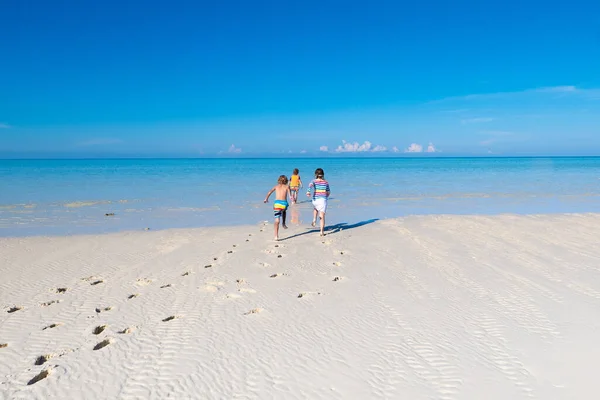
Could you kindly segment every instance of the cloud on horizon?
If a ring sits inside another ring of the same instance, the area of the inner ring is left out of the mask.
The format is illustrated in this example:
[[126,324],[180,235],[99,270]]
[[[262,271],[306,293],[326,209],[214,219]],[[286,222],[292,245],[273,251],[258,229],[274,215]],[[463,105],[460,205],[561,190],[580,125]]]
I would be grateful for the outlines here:
[[413,143],[403,151],[406,153],[421,153],[423,150],[423,146],[419,144],[415,143]]
[[377,145],[373,146],[373,145],[370,141],[366,141],[361,144],[358,142],[348,142],[343,140],[341,145],[338,146],[335,150],[336,153],[353,153],[376,152],[383,152],[387,151],[387,147],[381,145]]
[[242,153],[242,149],[237,147],[233,144],[228,148],[227,152],[231,154],[238,154]]
[[430,153],[434,153],[438,152],[438,151],[432,142],[429,142],[429,143],[425,149],[423,145],[417,143],[413,143],[404,150],[405,153],[420,153],[425,152]]
[[319,149],[319,151],[324,152],[328,152],[329,150],[328,146],[320,146]]

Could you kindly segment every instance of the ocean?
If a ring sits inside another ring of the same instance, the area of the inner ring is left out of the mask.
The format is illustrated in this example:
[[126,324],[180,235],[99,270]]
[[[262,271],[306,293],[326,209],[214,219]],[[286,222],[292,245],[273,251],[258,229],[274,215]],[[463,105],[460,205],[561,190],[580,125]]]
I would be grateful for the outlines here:
[[[153,159],[35,160],[0,160],[0,236],[103,233],[124,230],[154,229],[249,224],[272,220],[272,201],[267,205],[263,204],[264,196],[282,174],[290,176],[294,168],[298,168],[306,188],[316,167],[324,169],[332,191],[328,213],[328,224],[346,223],[351,224],[367,220],[419,214],[464,214],[600,212],[600,157],[492,158],[407,158],[383,158]],[[311,205],[302,191],[300,195],[301,202],[289,211],[290,224],[308,224],[311,219]]]

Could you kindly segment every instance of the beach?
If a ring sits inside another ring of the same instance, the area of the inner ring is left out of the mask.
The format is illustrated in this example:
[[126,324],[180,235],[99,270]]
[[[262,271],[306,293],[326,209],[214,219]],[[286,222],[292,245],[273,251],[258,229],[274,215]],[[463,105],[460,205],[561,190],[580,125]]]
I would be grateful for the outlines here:
[[294,224],[274,243],[272,221],[253,224],[189,229],[143,230],[88,235],[11,237],[0,239],[0,398],[10,399],[84,398],[89,399],[187,398],[216,399],[356,399],[379,398],[433,399],[579,399],[596,397],[595,367],[600,357],[600,349],[596,344],[600,304],[600,214],[588,213],[564,214],[428,215],[383,219],[344,219],[345,223],[335,222],[324,239],[304,224]]

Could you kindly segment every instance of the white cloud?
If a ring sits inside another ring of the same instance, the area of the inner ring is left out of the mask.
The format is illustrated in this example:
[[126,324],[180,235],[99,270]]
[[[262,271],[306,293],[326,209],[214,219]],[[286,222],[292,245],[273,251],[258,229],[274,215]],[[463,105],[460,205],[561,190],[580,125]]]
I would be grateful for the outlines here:
[[545,87],[544,87],[536,89],[528,90],[531,91],[542,93],[560,93],[575,92],[579,90],[576,86],[569,85],[565,86]]
[[435,153],[437,150],[432,142],[429,142],[427,149],[427,152],[430,153]]
[[480,117],[478,118],[462,119],[461,122],[461,124],[465,125],[466,124],[485,123],[494,121],[495,119],[496,118],[486,117]]
[[94,138],[78,143],[78,146],[94,146],[111,145],[123,143],[124,142],[120,139],[114,138]]
[[3,123],[0,123],[0,129],[7,129],[11,128],[11,126],[7,124]]
[[344,140],[343,140],[341,145],[337,147],[336,152],[367,152],[371,150],[372,144],[371,142],[367,141],[366,140],[363,144],[359,144],[358,142],[351,143]]
[[419,144],[415,143],[412,143],[409,147],[405,149],[405,152],[408,153],[419,153],[423,152],[423,146]]
[[242,152],[242,150],[241,148],[237,148],[233,143],[228,149],[228,153],[234,154],[238,154]]
[[387,147],[380,145],[374,145],[369,141],[364,141],[362,144],[358,142],[348,142],[343,140],[341,145],[338,146],[335,150],[335,152],[340,153],[355,153],[378,152],[383,152],[388,151]]
[[567,95],[576,95],[584,98],[595,99],[600,95],[600,89],[596,88],[586,89],[581,88],[571,85],[565,85],[561,86],[547,87],[524,89],[519,91],[505,92],[485,93],[473,94],[462,96],[449,97],[429,102],[429,104],[433,104],[456,101],[473,100],[500,99],[508,99],[517,96],[541,94],[554,95],[558,94]]
[[305,154],[308,152],[306,150],[302,150],[301,149],[300,154]]
[[328,146],[320,146],[319,150],[322,152],[327,152],[329,151]]
[[392,147],[392,152],[396,153],[400,152],[400,150],[397,146],[393,146],[395,147]]

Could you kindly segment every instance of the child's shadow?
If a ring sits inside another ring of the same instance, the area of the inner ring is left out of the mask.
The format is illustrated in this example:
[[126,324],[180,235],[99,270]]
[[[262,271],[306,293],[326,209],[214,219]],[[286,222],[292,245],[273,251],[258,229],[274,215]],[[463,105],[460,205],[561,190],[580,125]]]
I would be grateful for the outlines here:
[[[345,222],[325,227],[324,231],[329,234],[332,234],[340,231],[341,230],[347,230],[356,228],[373,223],[380,220],[376,218],[374,219],[367,220],[352,224],[349,224]],[[321,230],[313,228],[305,232],[297,234],[284,238],[280,239],[280,241],[290,240],[290,239],[309,234],[321,232],[319,231]]]

